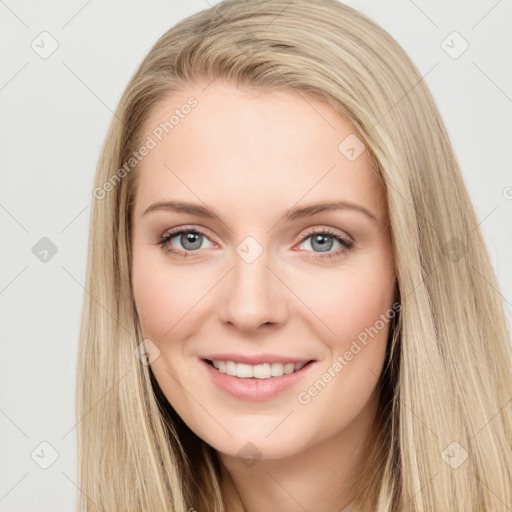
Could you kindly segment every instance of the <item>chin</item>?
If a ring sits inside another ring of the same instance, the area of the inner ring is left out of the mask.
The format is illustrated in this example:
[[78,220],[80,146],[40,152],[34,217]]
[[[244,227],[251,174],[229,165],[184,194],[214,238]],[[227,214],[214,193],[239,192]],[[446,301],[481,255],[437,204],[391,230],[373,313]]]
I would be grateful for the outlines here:
[[268,435],[269,430],[265,429],[265,431],[246,431],[243,436],[236,436],[233,438],[218,440],[213,439],[207,442],[220,453],[228,457],[235,457],[248,466],[259,460],[274,460],[288,458],[304,450],[307,447],[302,443],[288,435],[284,436],[276,433]]

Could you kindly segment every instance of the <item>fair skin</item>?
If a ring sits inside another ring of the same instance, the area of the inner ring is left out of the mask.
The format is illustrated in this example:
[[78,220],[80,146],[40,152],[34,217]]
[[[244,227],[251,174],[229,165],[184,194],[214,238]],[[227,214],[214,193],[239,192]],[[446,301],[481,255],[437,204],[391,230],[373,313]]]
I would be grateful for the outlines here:
[[[392,307],[396,280],[384,193],[370,165],[370,156],[366,150],[351,162],[337,147],[355,128],[326,102],[297,91],[254,91],[218,81],[204,89],[195,84],[159,103],[143,128],[142,141],[192,95],[199,103],[140,163],[132,229],[134,298],[143,334],[161,351],[150,367],[166,397],[191,430],[217,450],[222,464],[222,489],[228,512],[298,511],[315,510],[338,512],[354,499],[354,479],[369,458],[362,446],[371,435],[371,422],[378,403],[377,382],[383,368],[389,324],[385,324],[339,372],[333,372],[333,363],[349,350],[354,340]],[[251,354],[271,353],[313,360],[307,374],[289,388],[266,400],[252,401],[232,396],[214,384],[200,356],[220,352]],[[152,203],[171,200],[211,206],[220,219],[205,218],[192,213],[158,210],[143,214]],[[363,207],[372,215],[347,207],[284,220],[284,210],[327,201],[342,201]],[[262,254],[249,264],[236,249],[249,235],[258,242]],[[166,244],[178,253],[166,252],[157,242],[171,230],[183,226],[204,235],[175,236]],[[299,401],[330,367],[332,379],[319,392]],[[249,443],[259,453],[252,464],[237,453]],[[354,243],[350,250],[332,236],[314,235],[325,228]]]

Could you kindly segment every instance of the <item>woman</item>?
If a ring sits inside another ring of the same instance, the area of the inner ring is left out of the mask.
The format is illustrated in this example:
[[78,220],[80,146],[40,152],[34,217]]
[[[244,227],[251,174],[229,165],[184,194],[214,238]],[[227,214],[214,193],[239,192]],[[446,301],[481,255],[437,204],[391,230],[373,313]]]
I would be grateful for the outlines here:
[[365,16],[335,0],[253,1],[230,0],[185,19],[159,39],[128,84],[106,138],[96,176],[77,385],[81,492],[77,510],[107,510],[229,512],[270,510],[375,511],[506,510],[512,502],[511,355],[508,332],[493,270],[448,136],[433,99],[411,60],[389,35]]

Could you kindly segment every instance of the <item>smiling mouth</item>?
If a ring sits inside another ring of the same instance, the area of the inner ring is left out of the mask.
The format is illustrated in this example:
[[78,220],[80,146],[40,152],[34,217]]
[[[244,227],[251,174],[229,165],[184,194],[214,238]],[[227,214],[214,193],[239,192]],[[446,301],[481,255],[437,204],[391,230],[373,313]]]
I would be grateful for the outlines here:
[[252,365],[241,363],[237,363],[233,361],[215,361],[204,359],[208,364],[222,373],[235,377],[246,379],[269,379],[283,376],[297,372],[312,363],[312,359],[306,363],[267,363]]

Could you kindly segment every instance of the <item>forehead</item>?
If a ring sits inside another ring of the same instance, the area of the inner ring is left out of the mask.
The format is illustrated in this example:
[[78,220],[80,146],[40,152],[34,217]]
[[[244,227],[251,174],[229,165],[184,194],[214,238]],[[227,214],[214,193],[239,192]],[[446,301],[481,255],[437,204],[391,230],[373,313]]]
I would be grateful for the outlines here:
[[215,82],[207,87],[195,85],[170,95],[156,105],[143,127],[141,141],[151,141],[152,148],[136,168],[138,180],[135,211],[136,218],[151,202],[168,199],[197,200],[213,205],[220,210],[224,207],[239,207],[241,214],[253,215],[272,210],[281,211],[301,201],[306,202],[343,199],[361,203],[374,211],[377,217],[385,215],[383,193],[371,164],[370,156],[352,124],[333,109],[328,103],[301,91],[241,89],[225,82]]

